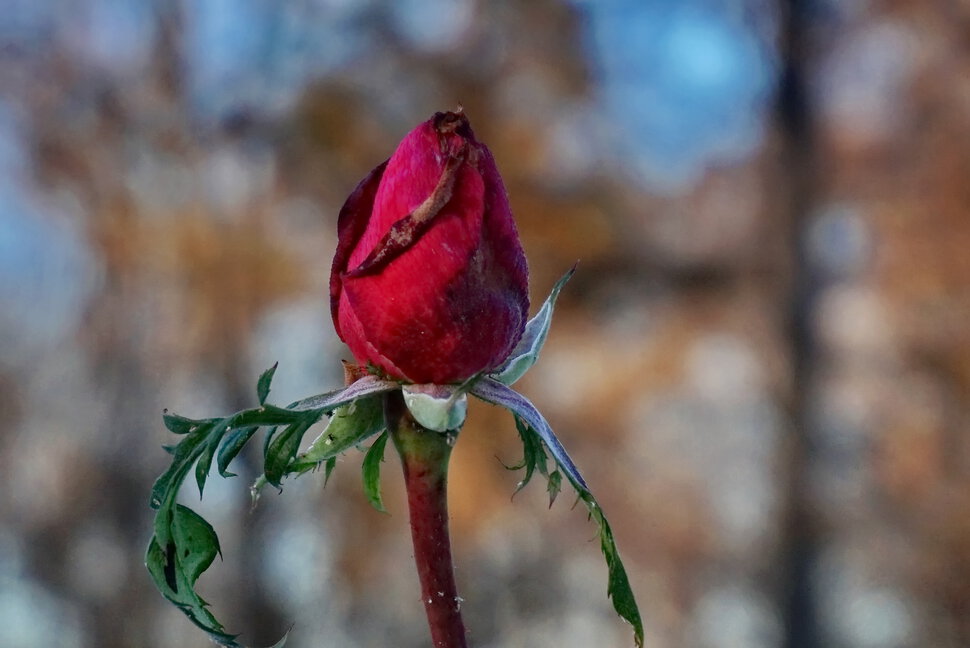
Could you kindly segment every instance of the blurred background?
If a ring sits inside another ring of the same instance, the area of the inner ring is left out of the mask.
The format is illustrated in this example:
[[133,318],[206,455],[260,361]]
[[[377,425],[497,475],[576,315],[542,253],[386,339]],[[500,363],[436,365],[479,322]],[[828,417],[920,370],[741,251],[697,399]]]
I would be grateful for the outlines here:
[[[653,647],[961,647],[970,645],[970,138],[970,3],[941,0],[534,0],[292,0],[4,0],[0,31],[0,647],[175,648],[210,645],[205,637],[154,589],[142,564],[150,529],[149,488],[168,463],[162,408],[202,418],[253,405],[257,374],[279,360],[272,398],[281,403],[338,386],[347,351],[333,334],[326,291],[338,209],[352,188],[417,123],[460,102],[500,164],[530,262],[534,304],[577,258],[580,270],[564,291],[543,358],[519,386],[550,419],[611,518]],[[388,516],[372,511],[359,488],[359,452],[344,457],[325,492],[319,474],[288,482],[250,513],[248,486],[257,473],[258,446],[234,467],[240,478],[211,480],[203,502],[187,487],[182,499],[215,524],[224,552],[199,584],[217,616],[248,645],[268,645],[292,625],[290,647],[427,646],[428,638],[413,565],[398,460],[389,451],[383,477]],[[503,469],[522,455],[510,416],[479,402],[457,445],[451,480],[454,545],[470,643],[478,648],[632,646],[631,632],[611,611],[595,530],[566,493],[550,511],[539,479],[510,502],[519,475]]]

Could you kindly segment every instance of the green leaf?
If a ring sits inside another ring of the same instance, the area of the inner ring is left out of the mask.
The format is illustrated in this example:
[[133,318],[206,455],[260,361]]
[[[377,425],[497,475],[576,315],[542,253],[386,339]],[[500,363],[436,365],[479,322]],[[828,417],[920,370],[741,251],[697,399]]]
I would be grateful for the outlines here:
[[538,312],[527,324],[522,337],[502,366],[490,374],[492,378],[506,385],[511,385],[524,375],[535,363],[546,340],[551,323],[555,303],[562,288],[575,272],[575,265],[559,279]]
[[[527,399],[502,383],[487,377],[474,386],[471,393],[485,401],[505,407],[513,413],[527,455],[531,452],[528,448],[529,443],[543,443],[559,468],[548,475],[548,488],[552,501],[561,487],[562,475],[566,477],[586,505],[591,517],[598,525],[602,551],[608,567],[608,586],[607,593],[617,614],[633,626],[635,643],[639,647],[643,647],[644,637],[643,624],[636,601],[610,527],[604,514],[578,470],[542,415]],[[525,464],[528,470],[528,458]]]
[[271,383],[278,366],[278,362],[262,373],[259,378],[257,384],[257,392],[258,400],[261,405],[265,404],[267,398],[270,391]]
[[205,484],[212,464],[214,453],[220,439],[218,437],[215,444],[210,441],[206,443],[196,463],[195,475],[199,493],[200,499],[202,498]]
[[332,473],[336,466],[336,457],[332,456],[326,460],[324,478],[324,488],[328,483]]
[[380,465],[383,461],[385,447],[389,434],[385,431],[375,440],[368,450],[362,463],[362,473],[364,490],[368,500],[375,509],[386,514],[382,501],[380,487]]
[[319,418],[321,414],[310,413],[312,414],[286,427],[281,433],[276,434],[266,448],[264,458],[264,474],[268,482],[278,488],[282,479],[287,472],[287,468],[296,456],[303,437],[306,432]]
[[570,480],[579,484],[584,488],[588,489],[582,476],[548,423],[542,415],[529,400],[509,387],[488,376],[475,383],[471,390],[472,394],[484,401],[504,407],[519,417],[539,436],[553,458]]
[[213,640],[224,646],[238,647],[234,635],[229,635],[207,608],[207,604],[193,589],[200,574],[205,571],[219,552],[218,539],[210,524],[189,508],[181,505],[176,505],[168,511],[171,515],[169,525],[169,540],[161,543],[156,535],[150,543],[146,555],[146,565],[156,585],[165,597],[179,607],[191,620],[208,633]]
[[217,465],[219,472],[222,477],[230,477],[235,475],[227,470],[229,465],[259,428],[259,426],[246,426],[234,429],[226,436],[219,451],[217,458]]
[[264,473],[265,471],[265,466],[266,458],[269,454],[270,450],[270,445],[279,430],[279,428],[275,426],[267,430],[265,434],[264,433],[262,454],[264,458]]
[[[295,421],[290,427],[297,425],[306,420],[316,421],[321,415],[313,411],[303,412],[293,412],[272,406],[263,406],[259,408],[243,411],[223,419],[210,419],[213,423],[205,422],[198,428],[206,431],[204,444],[197,453],[195,476],[201,498],[215,454],[227,432],[236,433],[240,428],[233,429],[238,422],[263,423],[282,421]],[[233,439],[235,447],[228,459],[233,458],[260,425],[244,425],[242,435]],[[225,476],[224,465],[219,472]],[[267,437],[267,443],[272,435],[272,429]]]
[[523,458],[519,465],[506,468],[513,470],[525,468],[526,473],[516,486],[513,496],[520,491],[531,481],[534,471],[538,468],[541,474],[547,474],[546,457],[545,451],[540,440],[518,416],[514,416],[516,427],[523,444]]
[[257,408],[249,409],[238,412],[227,419],[227,424],[233,428],[252,425],[269,426],[287,425],[303,419],[306,413],[270,405],[264,405]]
[[179,435],[185,435],[195,430],[199,425],[212,421],[201,421],[190,419],[179,415],[168,413],[167,410],[163,414],[163,421],[167,429],[173,433]]
[[562,475],[557,469],[548,475],[547,491],[550,497],[549,506],[551,508],[558,495],[561,491],[562,485]]
[[234,417],[229,417],[219,421],[210,427],[204,444],[196,462],[195,476],[201,499],[206,481],[211,468],[214,456],[223,438],[231,429],[230,425]]
[[580,497],[586,505],[591,519],[598,524],[602,552],[608,567],[608,594],[618,615],[633,626],[636,646],[642,647],[644,643],[644,631],[641,616],[626,571],[619,554],[611,528],[602,510],[591,493],[577,488]]
[[333,450],[342,451],[383,428],[380,394],[400,388],[399,384],[367,376],[345,388],[298,401],[285,408],[265,404],[276,366],[261,374],[257,387],[260,407],[240,411],[228,417],[196,420],[164,412],[164,423],[169,430],[183,437],[178,444],[164,448],[172,455],[171,465],[153,484],[150,505],[157,511],[154,522],[154,534],[146,555],[146,564],[160,590],[195,623],[207,631],[214,640],[226,646],[239,647],[206,608],[206,603],[193,591],[195,580],[211,563],[218,550],[218,541],[208,524],[192,511],[175,503],[180,489],[194,465],[197,485],[201,495],[215,457],[221,476],[232,476],[226,469],[259,427],[270,427],[264,448],[264,473],[253,487],[254,501],[260,486],[270,481],[276,485],[296,468],[301,472],[326,461],[327,477],[334,469],[336,452],[322,452],[296,467],[294,460],[304,433],[325,414],[342,407],[353,413],[355,400],[368,401],[352,425],[344,420],[333,429],[341,434]]
[[197,579],[211,564],[216,556],[221,553],[217,535],[211,525],[191,509],[177,503],[172,526],[172,533],[174,544],[178,550],[177,559],[180,566],[189,580],[190,584],[194,584]]
[[174,448],[172,464],[156,481],[152,489],[150,500],[151,507],[159,510],[167,498],[173,499],[187,472],[198,457],[202,450],[203,445],[212,426],[212,423],[204,423],[190,433]]

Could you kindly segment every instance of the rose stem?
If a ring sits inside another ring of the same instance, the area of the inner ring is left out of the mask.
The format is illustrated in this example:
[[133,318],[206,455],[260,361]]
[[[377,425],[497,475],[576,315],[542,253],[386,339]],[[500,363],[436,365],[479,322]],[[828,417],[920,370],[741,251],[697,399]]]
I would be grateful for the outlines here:
[[400,392],[393,392],[385,397],[385,417],[391,436],[401,457],[408,500],[414,555],[434,648],[466,648],[465,631],[460,612],[460,599],[457,592],[449,537],[446,487],[448,462],[451,448],[446,434],[432,431],[420,426],[407,410]]

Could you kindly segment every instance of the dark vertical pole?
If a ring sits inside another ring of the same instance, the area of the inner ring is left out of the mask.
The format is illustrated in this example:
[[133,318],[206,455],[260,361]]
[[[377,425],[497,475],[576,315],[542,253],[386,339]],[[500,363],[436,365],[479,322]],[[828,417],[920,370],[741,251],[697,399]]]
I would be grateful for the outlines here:
[[807,399],[814,375],[814,364],[817,350],[812,328],[812,317],[819,287],[806,256],[804,231],[809,217],[818,200],[818,153],[810,103],[806,90],[806,58],[809,53],[810,8],[807,0],[782,0],[783,27],[782,32],[783,69],[778,96],[777,115],[782,138],[782,162],[788,183],[789,247],[791,251],[791,280],[787,315],[793,377],[790,407],[792,431],[787,458],[787,514],[781,560],[785,577],[782,597],[786,648],[815,648],[821,646],[817,608],[817,597],[812,585],[813,571],[819,551],[819,538],[810,500],[809,475],[812,458],[812,441]]

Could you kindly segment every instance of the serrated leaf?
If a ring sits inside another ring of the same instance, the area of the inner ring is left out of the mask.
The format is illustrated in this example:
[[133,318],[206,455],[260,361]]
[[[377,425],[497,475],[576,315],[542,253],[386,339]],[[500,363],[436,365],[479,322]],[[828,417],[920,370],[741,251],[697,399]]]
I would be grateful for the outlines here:
[[541,475],[545,476],[549,475],[546,450],[537,434],[518,416],[514,416],[517,430],[524,445],[529,447],[536,469]]
[[195,476],[200,498],[202,498],[205,484],[210,470],[216,445],[210,442],[205,445],[196,463]]
[[271,383],[278,366],[278,362],[273,364],[270,368],[263,372],[260,376],[257,383],[257,392],[258,400],[261,405],[265,404],[267,398],[270,391]]
[[229,465],[259,428],[259,426],[245,426],[233,430],[226,436],[218,453],[217,458],[217,467],[222,477],[230,477],[236,474],[227,471]]
[[[275,426],[266,431],[264,435],[263,442],[262,454],[264,458],[264,465],[265,463],[265,459],[269,454],[270,450],[270,446],[279,430],[279,428]],[[264,472],[265,470],[265,464],[264,466]]]
[[263,405],[259,407],[240,411],[226,419],[228,425],[233,428],[252,425],[271,426],[286,425],[304,419],[305,413],[270,405]]
[[546,455],[540,440],[518,416],[514,416],[516,427],[523,444],[523,460],[515,466],[506,468],[513,470],[524,468],[526,473],[516,486],[513,496],[524,488],[532,479],[534,472],[538,467],[541,474],[547,474]]
[[171,432],[178,435],[185,435],[195,430],[200,425],[211,421],[202,421],[190,419],[179,415],[168,413],[166,410],[163,414],[163,421],[167,429]]
[[283,431],[277,434],[267,446],[264,457],[264,474],[268,482],[279,488],[282,477],[287,473],[287,468],[296,456],[303,437],[306,432],[318,419],[320,415],[311,415],[286,427]]
[[212,423],[207,423],[197,427],[182,440],[172,451],[173,459],[169,468],[156,480],[151,491],[150,506],[154,509],[160,509],[166,499],[170,498],[174,499],[174,495],[192,464],[195,462],[202,450],[203,445],[212,426]]
[[305,472],[349,449],[361,443],[384,429],[383,399],[378,395],[359,398],[355,401],[336,409],[323,432],[316,438],[305,452],[297,456],[289,472]]
[[211,427],[204,446],[197,460],[195,474],[201,500],[206,482],[215,454],[224,436],[232,430],[231,423],[234,417],[230,417],[220,421]]
[[641,616],[626,571],[619,554],[611,528],[602,510],[591,493],[577,488],[580,497],[586,505],[592,520],[598,523],[601,549],[608,567],[608,588],[607,593],[617,614],[633,626],[636,646],[642,647],[644,643],[644,631]]
[[550,497],[549,506],[551,508],[558,495],[561,491],[562,475],[557,469],[548,474],[547,491]]
[[607,593],[618,615],[633,626],[635,644],[642,648],[644,640],[643,624],[635,598],[606,517],[574,464],[542,415],[527,399],[502,383],[486,378],[477,383],[471,393],[485,401],[505,407],[516,416],[520,434],[533,435],[541,440],[549,450],[559,469],[550,474],[550,495],[553,489],[553,481],[557,481],[556,488],[560,487],[562,475],[567,478],[587,507],[590,516],[598,525],[602,551],[608,567],[608,586]]
[[198,578],[212,562],[219,551],[218,539],[210,524],[189,508],[181,505],[176,505],[170,511],[169,541],[161,543],[156,535],[150,543],[146,555],[146,565],[156,585],[165,597],[176,605],[197,625],[207,632],[213,640],[225,646],[241,648],[235,641],[235,636],[228,634],[207,608],[207,604],[193,589]]
[[217,535],[211,525],[193,510],[181,504],[177,504],[172,525],[172,533],[173,541],[178,551],[177,559],[190,584],[194,584],[197,579],[211,564],[215,557],[221,553]]
[[421,384],[419,385],[403,385],[402,391],[405,404],[416,421],[427,429],[439,432],[443,432],[460,429],[467,415],[467,396],[461,388],[449,385]]
[[335,469],[336,465],[336,457],[332,456],[326,460],[324,475],[324,488],[327,485],[334,469]]
[[[271,427],[265,447],[268,473],[278,485],[294,458],[305,431],[325,414],[355,399],[400,388],[397,384],[378,380],[364,380],[344,389],[302,400],[287,409],[265,404],[275,367],[263,373],[257,385],[260,407],[244,410],[225,418],[195,420],[164,412],[164,422],[170,431],[183,436],[179,443],[165,448],[172,456],[171,466],[153,484],[150,505],[157,510],[153,526],[154,534],[146,555],[146,565],[160,590],[215,641],[223,645],[241,648],[207,609],[205,601],[194,591],[194,584],[199,575],[209,566],[218,550],[218,540],[208,523],[189,509],[175,502],[179,490],[194,465],[196,481],[201,495],[217,452],[220,474],[228,476],[227,466],[260,426]],[[328,461],[328,475],[334,464]],[[277,427],[283,428],[279,434],[275,434]]]
[[362,474],[364,490],[367,499],[376,510],[386,513],[382,500],[380,485],[380,465],[383,461],[385,446],[389,435],[385,430],[373,443],[368,450],[362,463]]
[[551,323],[555,303],[561,290],[575,272],[575,265],[559,279],[538,312],[527,324],[522,337],[501,367],[490,374],[492,378],[506,385],[511,385],[524,375],[535,363],[546,340]]

